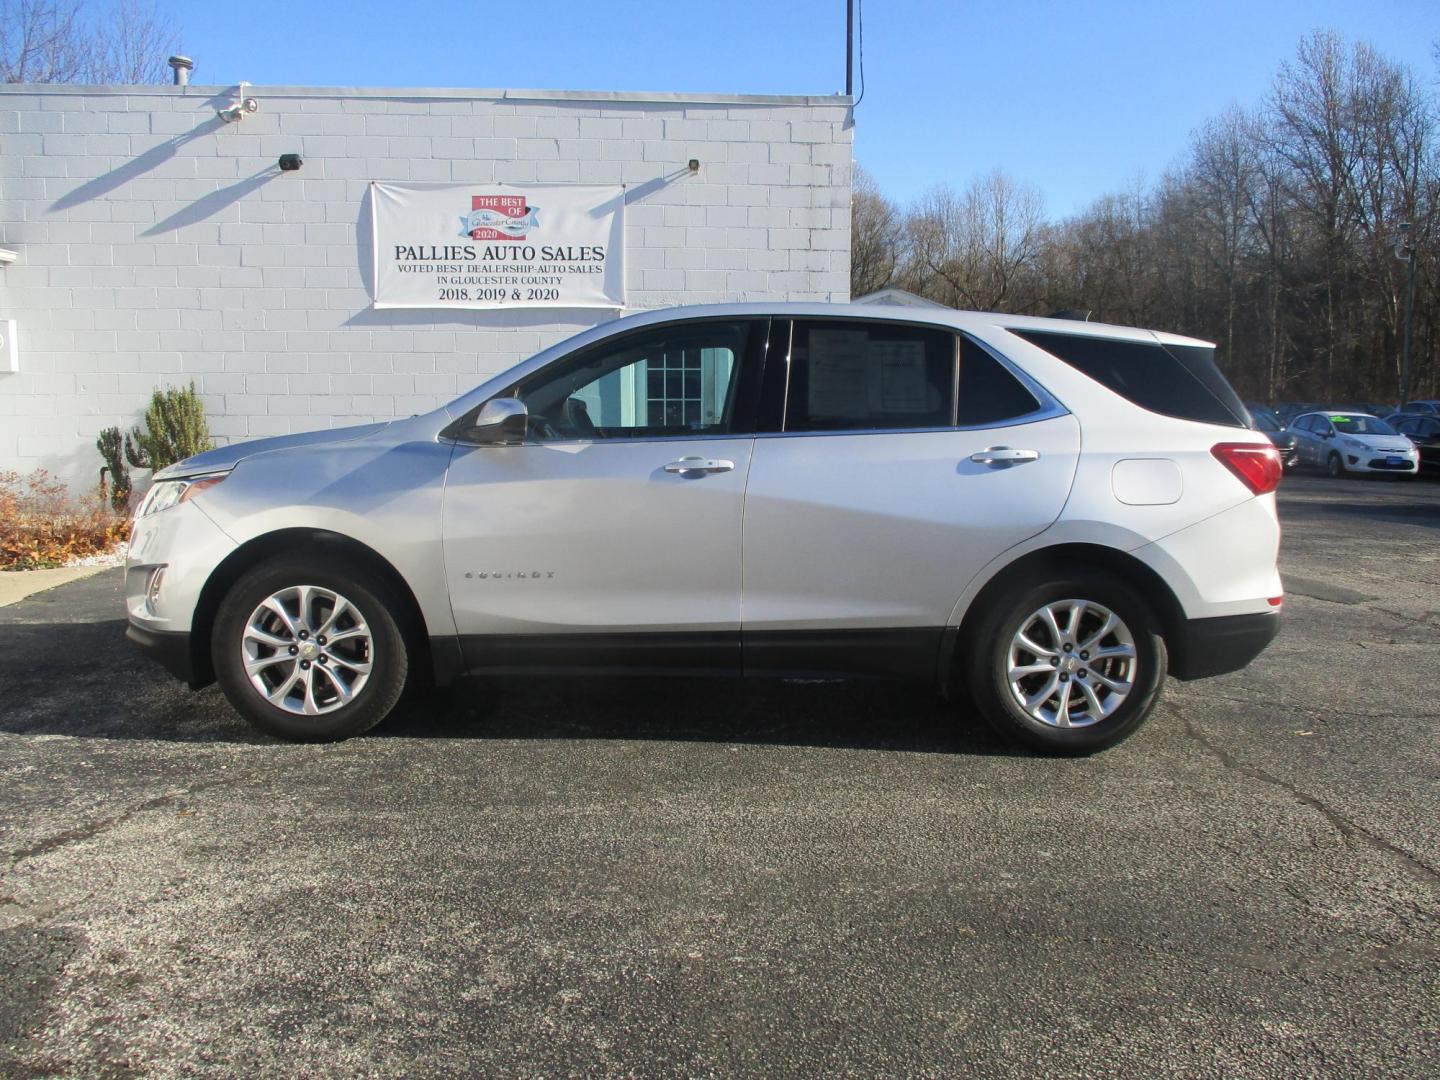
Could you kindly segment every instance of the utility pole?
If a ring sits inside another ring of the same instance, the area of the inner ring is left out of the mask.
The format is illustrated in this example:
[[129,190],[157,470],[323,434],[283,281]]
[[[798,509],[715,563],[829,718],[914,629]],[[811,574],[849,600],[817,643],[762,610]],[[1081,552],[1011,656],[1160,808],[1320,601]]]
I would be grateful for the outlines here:
[[1410,397],[1411,361],[1411,346],[1417,246],[1410,236],[1412,222],[1399,223],[1399,237],[1395,243],[1396,258],[1408,261],[1408,267],[1403,332],[1402,359],[1399,406],[1403,408]]

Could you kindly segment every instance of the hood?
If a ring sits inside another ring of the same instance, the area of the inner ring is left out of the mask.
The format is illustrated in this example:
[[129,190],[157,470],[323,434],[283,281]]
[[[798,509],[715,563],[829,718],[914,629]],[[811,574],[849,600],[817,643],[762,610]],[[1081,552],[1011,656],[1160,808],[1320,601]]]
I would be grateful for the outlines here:
[[228,471],[241,461],[257,455],[307,446],[348,442],[374,434],[388,427],[391,421],[340,428],[327,429],[239,442],[198,454],[171,465],[157,472],[152,479],[157,481],[173,479],[202,473]]

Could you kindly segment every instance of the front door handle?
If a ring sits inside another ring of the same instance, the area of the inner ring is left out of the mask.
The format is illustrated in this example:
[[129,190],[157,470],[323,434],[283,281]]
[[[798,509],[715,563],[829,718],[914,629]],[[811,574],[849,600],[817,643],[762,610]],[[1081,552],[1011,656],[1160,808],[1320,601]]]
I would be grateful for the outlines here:
[[664,471],[671,473],[716,473],[730,471],[735,468],[735,464],[732,460],[720,459],[710,459],[698,456],[688,456],[664,465]]
[[1038,451],[1031,449],[1017,449],[1001,446],[988,448],[970,456],[970,460],[974,463],[1004,467],[1037,460],[1040,456]]

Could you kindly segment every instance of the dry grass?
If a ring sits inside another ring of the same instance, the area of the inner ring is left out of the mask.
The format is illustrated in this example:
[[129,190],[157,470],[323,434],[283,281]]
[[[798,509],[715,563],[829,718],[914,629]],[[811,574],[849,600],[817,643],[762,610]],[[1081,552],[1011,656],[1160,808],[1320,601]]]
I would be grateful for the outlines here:
[[109,552],[128,538],[130,522],[116,513],[97,495],[85,500],[72,497],[65,484],[42,469],[23,477],[19,472],[0,470],[0,571],[60,567],[73,558]]

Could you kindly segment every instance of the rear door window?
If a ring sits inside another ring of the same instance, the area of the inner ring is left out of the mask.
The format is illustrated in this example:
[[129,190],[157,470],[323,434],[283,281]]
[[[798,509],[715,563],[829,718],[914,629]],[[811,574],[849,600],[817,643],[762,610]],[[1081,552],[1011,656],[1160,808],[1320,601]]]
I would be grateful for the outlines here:
[[1251,426],[1245,407],[1214,363],[1214,350],[1207,347],[1166,345],[1156,341],[1125,340],[1099,336],[1015,329],[1010,332],[1056,357],[1138,406],[1159,414],[1192,421],[1236,427]]
[[974,340],[941,328],[878,322],[797,320],[787,343],[772,342],[772,349],[789,347],[788,387],[782,378],[772,383],[771,392],[784,399],[783,421],[776,426],[787,432],[865,431],[997,426],[1040,411],[1041,401],[1003,364]]
[[943,330],[897,324],[844,321],[797,320],[793,327],[783,429],[790,432],[914,429],[945,427],[953,423],[955,386],[955,336]]

